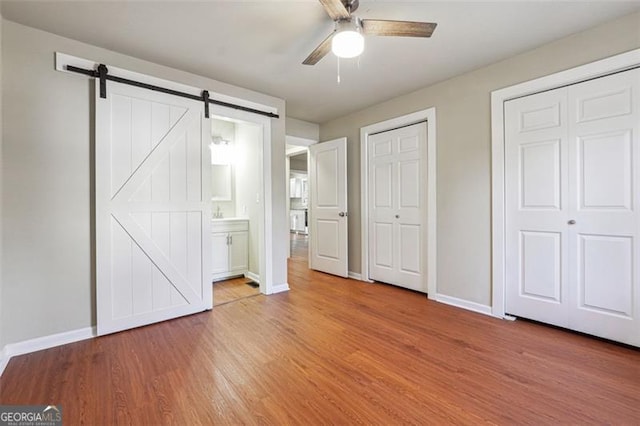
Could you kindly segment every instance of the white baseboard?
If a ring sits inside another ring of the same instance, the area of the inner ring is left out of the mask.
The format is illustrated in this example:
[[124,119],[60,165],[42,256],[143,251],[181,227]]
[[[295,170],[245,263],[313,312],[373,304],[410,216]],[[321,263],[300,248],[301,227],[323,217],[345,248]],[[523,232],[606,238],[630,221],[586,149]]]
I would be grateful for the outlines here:
[[274,285],[271,290],[272,290],[270,294],[274,294],[289,291],[290,289],[288,283],[283,283],[285,284]]
[[348,271],[348,277],[352,279],[362,281],[362,276],[360,273],[356,273],[351,271]]
[[260,284],[260,278],[258,274],[253,273],[249,271],[248,271],[244,273],[245,278],[246,278],[250,279],[259,284]]
[[436,293],[435,298],[436,301],[460,308],[468,310],[490,316],[493,316],[491,307],[487,305],[483,305],[478,303],[441,294]]
[[92,338],[96,336],[96,332],[95,327],[88,327],[80,329],[45,336],[11,344],[7,344],[0,353],[0,375],[1,375],[9,361],[12,357],[50,348]]

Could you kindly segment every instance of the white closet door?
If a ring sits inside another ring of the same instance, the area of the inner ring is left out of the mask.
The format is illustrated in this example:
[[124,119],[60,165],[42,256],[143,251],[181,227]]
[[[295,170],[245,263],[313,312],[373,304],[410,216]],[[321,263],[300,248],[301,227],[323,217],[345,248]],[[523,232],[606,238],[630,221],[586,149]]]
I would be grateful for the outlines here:
[[638,201],[640,182],[638,173],[640,149],[640,70],[633,70],[568,87],[569,122],[570,196],[570,218],[576,224],[569,226],[571,301],[569,308],[570,328],[603,337],[640,346],[640,287],[639,283],[640,251],[640,218]]
[[368,139],[369,235],[369,252],[370,266],[369,277],[373,280],[393,284],[423,292],[427,291],[424,267],[426,260],[426,199],[427,175],[425,166],[427,153],[426,122],[372,135]]
[[507,313],[529,318],[564,327],[568,327],[568,282],[567,269],[563,264],[568,256],[567,231],[568,210],[567,203],[568,179],[567,160],[567,132],[566,89],[555,90],[507,102],[505,112],[505,162],[507,243],[506,258],[506,299]]
[[202,311],[211,307],[210,224],[209,154],[210,124],[203,116],[203,105],[198,102],[112,82],[107,83],[107,99],[100,98],[96,79],[96,201],[97,281],[97,330],[101,335]]
[[505,106],[505,148],[507,235],[507,285],[506,304],[508,313],[565,327],[633,345],[640,345],[640,283],[638,275],[640,264],[640,217],[638,201],[640,150],[640,70],[633,70],[507,102]]

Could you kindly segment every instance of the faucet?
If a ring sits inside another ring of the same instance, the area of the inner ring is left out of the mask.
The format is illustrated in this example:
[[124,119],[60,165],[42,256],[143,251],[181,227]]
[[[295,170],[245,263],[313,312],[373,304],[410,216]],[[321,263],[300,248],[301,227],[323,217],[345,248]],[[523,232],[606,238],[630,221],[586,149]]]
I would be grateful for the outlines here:
[[213,216],[215,217],[213,218],[222,218],[223,216],[223,214],[220,209],[220,207],[218,204],[216,211]]

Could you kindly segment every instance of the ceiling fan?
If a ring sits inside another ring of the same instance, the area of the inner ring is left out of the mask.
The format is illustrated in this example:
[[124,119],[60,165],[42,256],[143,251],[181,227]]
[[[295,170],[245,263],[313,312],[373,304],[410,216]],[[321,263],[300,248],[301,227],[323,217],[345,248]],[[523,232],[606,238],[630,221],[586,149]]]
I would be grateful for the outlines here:
[[363,35],[417,37],[430,37],[437,26],[437,23],[385,20],[361,19],[352,14],[359,7],[359,0],[319,0],[327,13],[335,23],[335,30],[302,62],[306,65],[314,65],[318,62],[331,50],[340,58],[351,58],[360,55],[364,48],[364,40]]

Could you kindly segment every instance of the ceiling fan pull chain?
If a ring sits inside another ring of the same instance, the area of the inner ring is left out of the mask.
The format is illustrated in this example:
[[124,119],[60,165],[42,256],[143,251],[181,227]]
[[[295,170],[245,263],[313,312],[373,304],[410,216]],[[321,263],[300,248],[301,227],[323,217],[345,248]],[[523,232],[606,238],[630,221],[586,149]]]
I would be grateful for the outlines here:
[[337,82],[339,85],[341,81],[340,76],[340,57],[337,57]]

